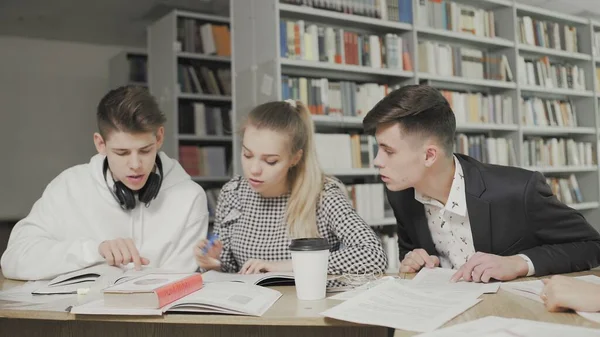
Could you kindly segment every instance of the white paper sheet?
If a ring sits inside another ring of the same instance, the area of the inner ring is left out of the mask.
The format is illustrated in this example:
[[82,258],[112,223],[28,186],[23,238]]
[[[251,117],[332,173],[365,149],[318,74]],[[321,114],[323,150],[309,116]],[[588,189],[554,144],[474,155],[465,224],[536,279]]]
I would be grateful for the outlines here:
[[470,297],[464,299],[446,298],[433,294],[424,293],[416,289],[391,280],[368,290],[322,313],[326,317],[359,323],[384,326],[399,329],[422,332],[432,331],[476,304],[481,300]]
[[588,337],[595,337],[600,336],[600,330],[584,328],[574,326],[533,321],[529,320],[504,318],[492,316],[487,317],[441,329],[436,331],[420,335],[418,337],[537,337],[541,336],[548,337],[563,337],[567,336]]
[[330,297],[328,297],[329,299],[338,300],[344,301],[354,297],[382,283],[390,280],[394,280],[398,283],[405,284],[412,282],[406,279],[397,279],[391,276],[385,276],[380,279],[370,282],[369,282],[354,289],[340,293]]
[[482,294],[489,293],[496,293],[500,286],[500,282],[488,283],[479,283],[462,281],[454,282],[450,282],[451,278],[456,272],[456,270],[441,268],[422,268],[410,284],[410,286],[425,292],[440,291],[448,293],[454,293],[457,295],[470,295],[478,297]]

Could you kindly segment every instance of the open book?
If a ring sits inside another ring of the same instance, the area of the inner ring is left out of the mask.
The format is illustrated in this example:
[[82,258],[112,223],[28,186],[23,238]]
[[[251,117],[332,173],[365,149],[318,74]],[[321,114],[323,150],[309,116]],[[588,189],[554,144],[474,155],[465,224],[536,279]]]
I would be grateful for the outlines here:
[[161,315],[166,312],[187,312],[261,316],[283,295],[279,292],[272,289],[242,282],[217,282],[205,284],[201,289],[186,296],[159,309],[127,308],[106,306],[103,300],[97,300],[72,308],[71,313],[75,314],[98,315]]
[[35,290],[31,294],[38,295],[63,294],[76,294],[80,291],[84,290],[88,290],[92,288],[100,290],[112,285],[153,272],[169,273],[155,268],[142,267],[142,270],[138,271],[125,267],[120,267],[110,266],[106,264],[100,264],[94,266],[61,275],[50,281],[47,286]]
[[238,282],[262,286],[290,285],[294,285],[294,276],[293,272],[272,272],[253,274],[226,273],[215,271],[208,271],[202,274],[204,284],[219,282]]

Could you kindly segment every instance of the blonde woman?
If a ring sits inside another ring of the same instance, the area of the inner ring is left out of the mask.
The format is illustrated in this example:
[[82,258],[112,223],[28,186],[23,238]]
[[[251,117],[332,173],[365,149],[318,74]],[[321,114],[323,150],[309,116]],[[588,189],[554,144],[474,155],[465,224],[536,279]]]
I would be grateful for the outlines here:
[[252,110],[243,128],[242,153],[243,176],[235,177],[222,188],[218,201],[215,220],[215,231],[220,239],[214,242],[200,240],[195,248],[196,261],[202,270],[217,270],[247,274],[274,271],[292,271],[291,256],[288,246],[293,238],[318,237],[326,238],[331,246],[328,273],[334,274],[383,271],[386,265],[386,259],[381,243],[373,231],[355,212],[337,181],[324,175],[317,161],[312,120],[309,111],[299,102],[288,100],[262,104]]

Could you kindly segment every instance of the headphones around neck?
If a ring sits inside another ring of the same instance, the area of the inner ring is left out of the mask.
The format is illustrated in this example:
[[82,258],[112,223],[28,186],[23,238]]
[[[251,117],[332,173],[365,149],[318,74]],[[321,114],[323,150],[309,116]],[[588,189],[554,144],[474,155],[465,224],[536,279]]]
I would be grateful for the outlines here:
[[[161,187],[163,174],[162,163],[158,153],[156,156],[155,166],[158,168],[159,174],[155,172],[150,172],[149,176],[146,183],[139,191],[135,192],[130,189],[120,181],[114,181],[114,189],[109,189],[123,210],[131,210],[135,208],[136,204],[136,193],[137,193],[139,201],[146,204],[147,208],[150,204],[151,200],[155,199]],[[106,157],[103,164],[103,175],[108,188],[107,174],[108,168],[108,162]]]

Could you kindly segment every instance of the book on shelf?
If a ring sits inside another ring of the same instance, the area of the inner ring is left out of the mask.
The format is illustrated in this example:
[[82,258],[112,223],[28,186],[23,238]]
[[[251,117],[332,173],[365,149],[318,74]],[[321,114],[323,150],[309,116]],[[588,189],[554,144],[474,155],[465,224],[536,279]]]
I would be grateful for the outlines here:
[[139,277],[127,280],[115,285],[107,287],[103,291],[104,304],[109,307],[159,309],[185,296],[202,288],[203,284],[202,274],[196,273],[151,273]]
[[328,26],[322,26],[300,20],[295,21],[282,19],[280,23],[280,57],[289,59],[322,62],[336,64],[355,65],[376,68],[384,68],[411,71],[412,67],[408,41],[400,36],[390,33],[383,35],[375,35],[356,32],[342,28],[336,28]]
[[500,95],[489,95],[481,93],[469,93],[444,90],[439,90],[446,99],[454,112],[457,124],[476,123],[514,124],[513,114],[512,97]]
[[147,83],[147,57],[142,55],[128,54],[127,59],[129,67],[129,73],[128,77],[130,82],[141,83]]
[[593,54],[596,56],[600,56],[600,32],[596,31],[594,31],[592,36],[593,42],[592,40],[593,48]]
[[551,188],[553,193],[557,198],[560,201],[566,204],[580,203],[584,202],[583,198],[577,179],[574,174],[570,174],[568,178],[547,177],[546,180],[548,184]]
[[575,107],[570,101],[553,99],[544,99],[536,97],[521,97],[522,124],[532,126],[556,126],[575,127],[578,125],[577,118],[575,111]]
[[524,44],[559,50],[563,50],[569,52],[579,52],[579,45],[577,33],[577,27],[565,24],[541,20],[536,19],[529,16],[518,17],[518,29],[517,33],[519,42]]
[[221,136],[232,134],[232,110],[228,107],[210,106],[204,103],[199,102],[189,103],[180,103],[178,113],[178,132],[182,135],[189,135],[204,136],[208,135]]
[[479,161],[484,163],[508,166],[516,166],[518,163],[513,143],[512,138],[499,138],[487,137],[483,135],[467,135],[463,133],[459,133],[456,137],[455,147],[454,152],[461,153],[472,157]]
[[513,81],[512,71],[506,55],[496,52],[488,52],[483,50],[472,48],[456,46],[449,44],[431,41],[419,41],[418,46],[419,68],[419,72],[435,75],[446,76],[453,76],[474,79],[482,79],[504,81]]
[[220,189],[218,188],[213,188],[209,189],[206,189],[207,203],[208,208],[209,216],[214,218],[216,214],[217,203],[218,203],[220,193]]
[[566,138],[554,138],[528,137],[522,144],[524,162],[524,166],[551,166],[555,167],[566,166],[589,166],[596,165],[596,158],[593,142],[576,142],[575,140]]
[[345,81],[332,81],[325,78],[312,78],[285,76],[281,77],[282,98],[302,101],[309,109],[312,114],[319,115],[348,116],[363,116],[382,99],[388,94],[400,86],[388,86],[387,84],[369,83],[360,83]]
[[493,11],[487,11],[477,7],[451,1],[429,0],[417,0],[417,24],[421,26],[458,32],[462,32],[484,37],[496,37],[495,20],[495,16]]
[[527,60],[522,56],[518,56],[519,80],[521,84],[541,87],[546,88],[557,88],[579,90],[583,91],[586,90],[585,71],[583,67],[566,63],[564,64],[555,62],[551,62],[549,57],[545,56],[538,59]]
[[176,51],[228,57],[231,56],[231,40],[229,26],[222,24],[204,23],[198,20],[191,18],[183,18],[179,17],[177,21],[177,36]]
[[317,157],[321,166],[324,170],[349,169],[372,168],[374,158],[377,152],[377,143],[373,136],[354,134],[331,134],[317,133],[315,136],[315,142],[317,150]]
[[232,80],[231,69],[223,67],[220,67],[212,69],[205,65],[193,64],[178,64],[177,67],[179,92],[230,96],[231,94]]
[[368,17],[391,21],[402,22],[412,24],[412,0],[396,0],[392,1],[388,0],[352,1],[326,0],[279,0],[282,3],[305,6],[348,14]]
[[187,173],[192,176],[227,176],[228,170],[227,164],[226,149],[224,146],[207,146],[185,145],[179,145],[179,162]]
[[595,69],[595,73],[596,89],[597,92],[600,92],[600,67],[596,67]]
[[390,215],[391,209],[385,197],[384,185],[380,183],[373,184],[362,184],[346,185],[347,193],[353,207],[356,211],[358,215],[368,223],[371,220],[385,219],[386,215]]
[[202,288],[158,309],[152,308],[114,307],[107,306],[104,300],[97,300],[73,307],[70,313],[89,315],[110,315],[159,316],[165,313],[183,312],[196,313],[228,314],[233,315],[261,316],[282,296],[281,292],[268,288],[241,282],[217,282],[213,283],[206,283]]

